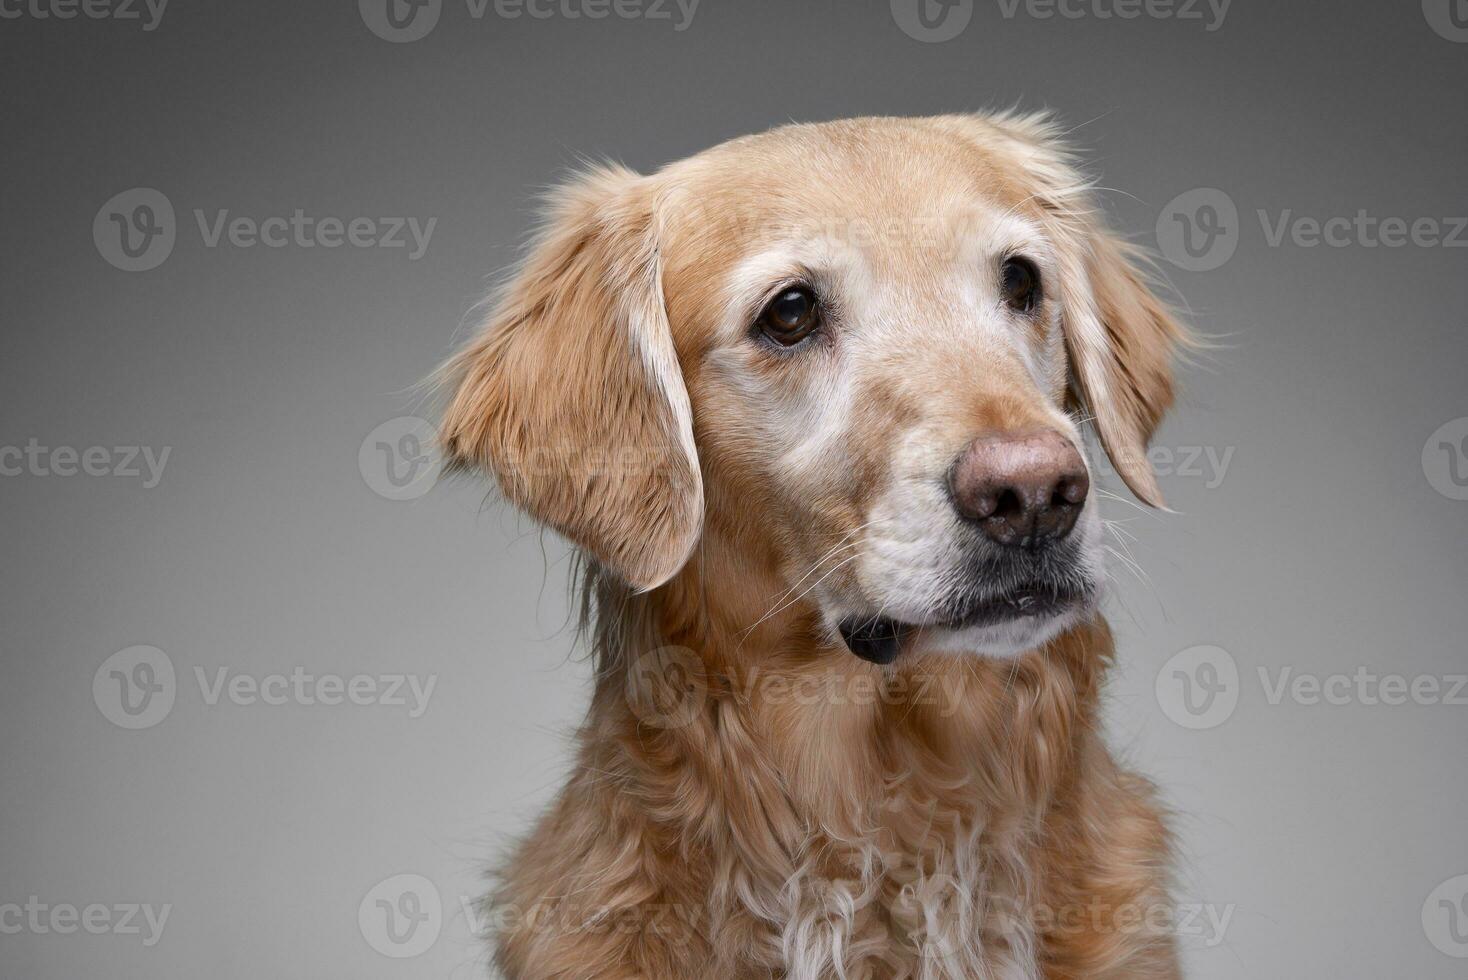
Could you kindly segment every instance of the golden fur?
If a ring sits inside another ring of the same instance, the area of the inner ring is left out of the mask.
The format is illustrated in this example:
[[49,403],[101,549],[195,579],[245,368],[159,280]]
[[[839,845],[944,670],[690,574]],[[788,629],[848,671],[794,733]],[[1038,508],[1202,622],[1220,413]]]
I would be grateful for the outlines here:
[[[1169,839],[1147,782],[1117,767],[1098,737],[1098,690],[1113,653],[1109,629],[1093,609],[1035,648],[1007,659],[938,653],[919,645],[885,668],[849,655],[820,605],[874,593],[874,573],[831,556],[881,548],[872,509],[900,486],[892,460],[959,448],[974,433],[1049,424],[1073,435],[1085,409],[1129,486],[1147,503],[1161,503],[1144,448],[1172,398],[1171,355],[1185,334],[1139,276],[1129,249],[1106,231],[1052,124],[1037,116],[857,120],[786,128],[720,146],[648,177],[608,166],[557,192],[546,229],[480,335],[445,368],[453,393],[441,427],[452,463],[487,468],[511,501],[573,541],[587,557],[586,600],[598,680],[573,773],[559,798],[504,869],[486,908],[496,927],[496,964],[510,980],[821,978],[1170,978],[1180,975],[1167,918]],[[805,242],[854,269],[849,296],[880,278],[887,340],[880,356],[816,351],[801,359],[769,358],[719,324],[748,322],[732,287],[770,241]],[[1000,344],[972,337],[934,300],[951,287],[936,273],[978,230],[1009,228],[1013,219],[1040,236],[1059,285],[1032,335]]]

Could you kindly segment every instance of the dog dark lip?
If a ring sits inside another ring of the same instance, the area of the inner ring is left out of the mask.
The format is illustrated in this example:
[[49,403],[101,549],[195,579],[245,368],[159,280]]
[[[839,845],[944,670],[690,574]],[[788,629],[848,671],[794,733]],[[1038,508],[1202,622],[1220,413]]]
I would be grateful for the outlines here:
[[899,656],[907,638],[922,629],[961,629],[994,626],[1024,618],[1053,616],[1075,609],[1088,601],[1088,595],[1073,591],[1061,591],[1042,585],[1026,585],[1000,595],[965,602],[958,614],[950,618],[920,624],[906,623],[886,617],[851,617],[839,623],[839,631],[849,650],[858,657],[880,665],[890,664]]
[[958,629],[998,625],[1022,618],[1058,615],[1084,604],[1089,599],[1086,594],[1068,590],[1059,590],[1042,585],[1026,585],[997,596],[987,597],[967,603],[959,614],[949,619],[933,624],[941,628]]
[[883,665],[892,663],[901,652],[903,639],[916,628],[885,617],[872,617],[868,618],[852,617],[839,624],[840,633],[849,650],[857,656],[872,663]]

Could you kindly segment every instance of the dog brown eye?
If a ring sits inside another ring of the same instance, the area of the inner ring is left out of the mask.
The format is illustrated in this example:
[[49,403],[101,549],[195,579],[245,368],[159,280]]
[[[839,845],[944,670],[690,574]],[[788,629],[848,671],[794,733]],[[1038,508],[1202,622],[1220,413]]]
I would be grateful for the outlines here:
[[1030,261],[1022,258],[1011,258],[1005,261],[1002,272],[1002,288],[1006,302],[1013,308],[1022,312],[1029,312],[1034,308],[1040,297],[1040,278],[1038,270]]
[[820,324],[819,308],[814,294],[804,286],[786,288],[767,304],[758,321],[758,327],[766,336],[785,346],[792,346],[811,334]]

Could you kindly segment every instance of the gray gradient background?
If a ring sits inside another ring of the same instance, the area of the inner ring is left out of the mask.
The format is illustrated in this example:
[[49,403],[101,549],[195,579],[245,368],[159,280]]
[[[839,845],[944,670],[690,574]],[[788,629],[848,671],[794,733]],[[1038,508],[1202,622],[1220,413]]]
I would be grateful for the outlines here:
[[[458,898],[479,892],[478,871],[551,797],[568,763],[565,737],[586,704],[587,667],[567,654],[564,550],[463,482],[403,503],[376,495],[358,471],[358,445],[377,424],[420,409],[407,390],[445,356],[489,275],[512,262],[531,220],[531,194],[587,154],[649,169],[727,138],[791,120],[1048,104],[1077,125],[1117,224],[1148,245],[1164,203],[1197,186],[1226,190],[1242,214],[1238,252],[1222,269],[1170,273],[1196,324],[1228,345],[1183,378],[1184,396],[1158,443],[1236,450],[1220,486],[1178,474],[1162,480],[1177,516],[1142,516],[1122,505],[1146,583],[1121,571],[1109,606],[1122,654],[1108,704],[1114,745],[1161,783],[1182,835],[1184,900],[1237,907],[1223,944],[1187,943],[1190,977],[1458,978],[1468,969],[1427,941],[1422,903],[1443,880],[1468,872],[1468,706],[1268,704],[1256,668],[1442,675],[1468,670],[1468,504],[1433,491],[1420,460],[1428,435],[1468,411],[1468,249],[1268,246],[1254,213],[1433,217],[1468,214],[1468,46],[1434,34],[1416,2],[1319,5],[1237,0],[1217,32],[1196,21],[1008,18],[981,0],[965,33],[946,43],[918,43],[897,28],[886,0],[846,4],[703,0],[687,31],[666,21],[470,18],[462,0],[448,0],[437,30],[416,44],[389,44],[368,32],[353,2],[174,3],[155,32],[121,21],[1,19],[0,445],[174,447],[159,487],[121,478],[0,477],[0,902],[172,904],[164,937],[0,934],[4,978],[472,977],[486,960]],[[438,217],[428,256],[411,263],[403,250],[202,247],[192,209],[238,214]],[[299,666],[315,673],[438,675],[423,717],[390,706],[205,705],[193,668],[265,675]],[[162,190],[179,210],[179,244],[161,268],[131,275],[102,261],[90,230],[104,200],[138,185]],[[140,732],[114,727],[92,702],[91,677],[108,655],[137,643],[163,648],[179,671],[178,701],[164,722]],[[1242,698],[1227,723],[1197,732],[1173,724],[1154,695],[1154,677],[1173,653],[1202,643],[1225,647],[1243,674]],[[444,896],[443,934],[426,954],[396,960],[374,952],[357,924],[358,903],[381,879],[423,874]]]

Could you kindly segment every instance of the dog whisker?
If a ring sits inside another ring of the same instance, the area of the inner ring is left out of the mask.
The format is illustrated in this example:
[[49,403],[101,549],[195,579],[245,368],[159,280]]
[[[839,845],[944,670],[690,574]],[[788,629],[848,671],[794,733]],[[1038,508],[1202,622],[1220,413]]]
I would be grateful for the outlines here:
[[843,566],[862,556],[858,554],[848,556],[844,558],[798,595],[766,614],[742,632],[746,635],[760,625],[774,616],[796,604],[806,595],[819,586]]

